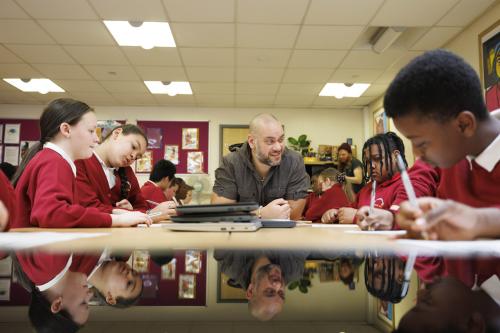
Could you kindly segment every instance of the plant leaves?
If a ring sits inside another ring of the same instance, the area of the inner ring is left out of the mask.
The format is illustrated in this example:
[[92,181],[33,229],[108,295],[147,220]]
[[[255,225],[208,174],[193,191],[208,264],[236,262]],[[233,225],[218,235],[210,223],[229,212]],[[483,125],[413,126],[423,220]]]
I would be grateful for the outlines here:
[[288,140],[288,142],[292,145],[296,146],[300,144],[299,143],[295,138],[291,137],[289,137]]

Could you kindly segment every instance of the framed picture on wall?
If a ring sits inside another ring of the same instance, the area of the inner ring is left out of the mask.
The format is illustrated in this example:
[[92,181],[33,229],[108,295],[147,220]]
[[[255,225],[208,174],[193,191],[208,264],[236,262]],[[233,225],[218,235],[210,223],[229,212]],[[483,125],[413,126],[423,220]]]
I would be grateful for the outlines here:
[[188,250],[185,255],[185,271],[188,273],[192,273],[196,274],[200,273],[202,262],[201,257],[201,253],[200,251]]
[[385,113],[384,109],[379,109],[373,113],[373,135],[385,133],[389,131],[389,124],[388,119]]
[[500,108],[500,20],[497,20],[494,24],[484,31],[479,36],[479,44],[480,74],[485,96],[486,103],[488,111],[492,111]]
[[147,128],[146,130],[147,142],[148,140],[147,148],[150,149],[154,149],[161,148],[163,134],[162,136],[162,129],[160,128]]
[[146,151],[141,158],[136,160],[136,172],[141,173],[148,173],[152,171],[153,162],[153,158],[152,151]]
[[4,143],[9,144],[19,144],[20,142],[20,129],[21,125],[19,124],[5,124],[5,132]]
[[193,299],[195,298],[196,284],[196,277],[195,275],[187,274],[182,274],[180,275],[179,276],[179,284],[178,297],[181,299]]
[[100,142],[102,142],[102,139],[106,137],[114,128],[121,125],[121,123],[117,121],[113,120],[98,120],[97,123],[96,133]]
[[183,128],[182,131],[182,149],[189,150],[194,150],[199,149],[199,129],[197,128]]
[[245,303],[249,301],[246,298],[246,291],[239,286],[234,285],[234,281],[230,279],[227,275],[221,272],[221,266],[220,262],[217,262],[217,303]]
[[4,142],[3,141],[3,132],[4,124],[0,124],[0,143]]
[[170,262],[166,264],[161,266],[161,279],[164,280],[175,280],[177,259],[173,258]]
[[179,163],[179,146],[177,145],[165,145],[165,148],[164,159],[169,161],[176,165],[180,164]]
[[384,301],[379,300],[381,299],[376,299],[377,303],[377,317],[381,320],[391,328],[395,328],[394,311],[394,304],[390,302]]
[[199,152],[189,152],[187,158],[187,172],[190,173],[203,173],[203,152],[197,151]]

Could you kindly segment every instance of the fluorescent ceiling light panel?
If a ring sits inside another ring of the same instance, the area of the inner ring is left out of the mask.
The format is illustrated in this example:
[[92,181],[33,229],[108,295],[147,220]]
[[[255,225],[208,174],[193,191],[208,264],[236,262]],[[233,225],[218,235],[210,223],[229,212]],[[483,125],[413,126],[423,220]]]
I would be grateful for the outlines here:
[[173,96],[181,94],[192,95],[192,91],[189,82],[174,81],[167,83],[160,81],[143,81],[149,90],[153,94],[168,94],[169,96]]
[[145,49],[151,49],[154,47],[176,47],[176,46],[169,24],[166,22],[140,22],[118,21],[106,21],[105,19],[104,23],[114,38],[120,46],[139,46]]
[[339,99],[346,97],[359,97],[366,91],[370,84],[362,83],[347,84],[341,83],[327,83],[323,88],[319,94],[319,96],[333,96]]
[[46,94],[49,92],[66,92],[63,89],[49,79],[32,79],[26,80],[28,79],[12,78],[5,78],[4,81],[14,86],[20,90],[24,92],[38,92],[41,94]]

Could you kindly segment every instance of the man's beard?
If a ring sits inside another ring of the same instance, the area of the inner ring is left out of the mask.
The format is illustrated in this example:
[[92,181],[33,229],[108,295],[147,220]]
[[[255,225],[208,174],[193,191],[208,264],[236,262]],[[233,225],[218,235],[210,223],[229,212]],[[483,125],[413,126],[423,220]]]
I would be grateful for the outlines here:
[[255,145],[255,153],[258,160],[261,163],[268,166],[276,166],[280,164],[281,162],[281,155],[280,158],[278,161],[273,161],[269,155],[267,155],[267,156],[262,153],[257,143]]

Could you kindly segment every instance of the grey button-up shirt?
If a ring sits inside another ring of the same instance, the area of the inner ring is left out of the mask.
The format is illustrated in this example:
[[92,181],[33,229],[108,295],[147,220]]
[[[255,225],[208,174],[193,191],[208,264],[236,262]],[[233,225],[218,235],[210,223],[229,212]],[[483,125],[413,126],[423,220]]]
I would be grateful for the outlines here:
[[230,153],[224,157],[221,165],[215,172],[215,180],[213,192],[222,197],[240,202],[245,202],[254,201],[264,206],[275,199],[282,198],[286,200],[298,200],[306,197],[310,182],[309,177],[305,170],[303,159],[298,153],[285,148],[279,165],[271,167],[270,171],[264,180],[261,179],[252,162],[252,157],[250,148],[246,142],[238,151]]

